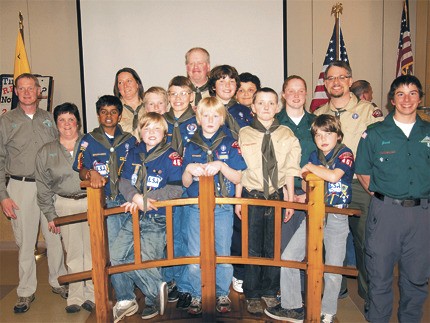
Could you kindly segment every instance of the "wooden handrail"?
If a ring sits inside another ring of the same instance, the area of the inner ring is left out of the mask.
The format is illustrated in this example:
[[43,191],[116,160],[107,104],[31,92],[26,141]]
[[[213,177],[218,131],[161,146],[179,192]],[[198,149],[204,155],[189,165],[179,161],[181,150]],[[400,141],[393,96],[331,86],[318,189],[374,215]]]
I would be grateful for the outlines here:
[[[307,185],[308,198],[306,203],[297,203],[281,201],[243,198],[223,198],[215,197],[214,192],[213,177],[201,177],[199,185],[199,197],[155,202],[156,207],[166,207],[166,237],[167,249],[166,258],[141,262],[139,218],[138,211],[132,211],[135,259],[134,263],[110,266],[105,216],[124,212],[124,207],[105,209],[103,189],[93,189],[89,186],[89,182],[82,182],[80,187],[86,187],[88,194],[88,217],[83,213],[76,215],[54,219],[55,225],[61,225],[83,221],[88,218],[90,230],[93,270],[89,271],[62,276],[58,279],[61,284],[92,278],[94,283],[97,322],[112,322],[112,304],[109,300],[109,275],[133,270],[157,267],[192,264],[201,264],[203,321],[214,321],[216,316],[215,305],[216,301],[215,284],[215,264],[248,264],[274,266],[302,269],[306,271],[307,276],[306,305],[306,322],[320,322],[322,284],[324,272],[357,276],[357,269],[350,267],[343,267],[324,265],[322,260],[323,250],[323,225],[326,212],[348,215],[360,215],[359,210],[328,207],[324,206],[324,181],[312,174],[308,173],[304,175]],[[302,262],[281,260],[281,225],[275,225],[274,244],[274,258],[249,257],[248,250],[248,205],[266,206],[275,207],[275,223],[282,223],[282,209],[289,208],[307,211],[307,258]],[[173,238],[173,206],[198,204],[200,209],[200,232],[204,232],[201,236],[201,257],[174,257]],[[242,256],[215,256],[215,243],[214,210],[216,204],[242,204]]]

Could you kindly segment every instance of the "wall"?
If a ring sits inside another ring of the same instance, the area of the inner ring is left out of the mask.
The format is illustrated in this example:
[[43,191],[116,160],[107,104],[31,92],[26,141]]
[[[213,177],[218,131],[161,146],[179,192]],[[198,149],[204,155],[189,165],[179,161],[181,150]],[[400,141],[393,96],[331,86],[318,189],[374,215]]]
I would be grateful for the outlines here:
[[[363,79],[367,80],[372,84],[374,95],[374,102],[381,107],[385,107],[387,103],[386,95],[389,87],[395,76],[395,72],[402,6],[402,1],[398,0],[380,1],[367,1],[343,0],[343,13],[340,18],[343,35],[353,73],[353,80]],[[307,0],[303,1],[288,1],[288,73],[302,75],[308,83],[308,107],[310,102],[322,65],[334,25],[334,16],[330,16],[333,1]],[[415,45],[415,20],[411,19],[412,44]],[[410,18],[415,16],[415,1],[410,1]]]

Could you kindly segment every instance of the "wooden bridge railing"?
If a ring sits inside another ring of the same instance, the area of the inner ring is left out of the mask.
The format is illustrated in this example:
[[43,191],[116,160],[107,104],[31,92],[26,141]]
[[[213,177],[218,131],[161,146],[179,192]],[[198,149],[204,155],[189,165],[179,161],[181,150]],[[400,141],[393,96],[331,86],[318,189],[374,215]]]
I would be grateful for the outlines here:
[[[90,228],[92,258],[93,270],[58,277],[60,284],[78,281],[92,278],[94,285],[97,323],[112,322],[112,306],[109,295],[109,275],[117,273],[146,268],[191,264],[201,264],[203,321],[208,322],[215,321],[216,312],[215,307],[216,302],[215,283],[215,266],[220,263],[280,266],[305,270],[307,275],[306,294],[306,322],[320,322],[322,285],[324,272],[328,272],[356,276],[357,272],[355,268],[323,265],[323,231],[325,212],[349,215],[359,215],[359,210],[331,208],[324,205],[324,181],[312,174],[307,174],[305,178],[308,188],[307,204],[280,201],[237,198],[217,198],[214,193],[213,177],[200,177],[200,193],[198,198],[178,199],[156,203],[157,207],[166,206],[166,233],[167,251],[165,259],[147,261],[141,262],[141,254],[139,220],[138,211],[132,212],[135,259],[134,263],[110,266],[106,224],[105,218],[110,215],[123,212],[123,208],[119,207],[108,209],[104,209],[104,198],[103,189],[92,189],[87,182],[82,182],[82,187],[87,187],[88,201],[88,221]],[[173,244],[173,206],[198,204],[200,209],[201,243],[201,257],[174,257]],[[242,204],[242,256],[215,256],[215,239],[214,212],[215,204]],[[274,259],[248,256],[248,205],[269,206],[275,207],[275,223],[280,224],[275,226],[274,245]],[[307,211],[307,258],[302,262],[281,260],[281,232],[282,208],[290,208]],[[79,214],[55,219],[56,225],[62,225],[86,220],[85,214]]]

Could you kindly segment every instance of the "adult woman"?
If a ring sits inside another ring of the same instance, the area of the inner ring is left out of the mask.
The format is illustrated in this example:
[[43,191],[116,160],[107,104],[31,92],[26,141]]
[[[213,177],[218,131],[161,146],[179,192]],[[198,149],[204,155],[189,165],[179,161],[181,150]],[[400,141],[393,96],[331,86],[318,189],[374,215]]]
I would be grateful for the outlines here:
[[[81,125],[81,121],[78,109],[73,103],[64,103],[54,108],[54,119],[59,132],[59,139],[45,145],[40,149],[36,157],[36,172],[37,196],[39,207],[48,220],[48,227],[51,232],[60,234],[60,228],[55,226],[53,221],[55,217],[85,212],[87,211],[87,203],[86,192],[81,190],[79,174],[72,169],[73,161],[77,151],[80,140],[79,130]],[[66,262],[69,274],[88,270],[92,268],[88,222],[80,222],[62,227],[61,232],[65,249],[67,253]],[[66,312],[71,313],[79,312],[81,306],[88,311],[94,310],[94,290],[92,282],[88,280],[70,284]]]
[[139,135],[136,129],[138,126],[138,121],[145,112],[143,105],[143,101],[144,89],[140,78],[135,70],[131,68],[126,67],[121,69],[116,73],[114,87],[113,91],[115,96],[121,99],[124,107],[121,119],[119,123],[124,131],[132,133],[139,141]]

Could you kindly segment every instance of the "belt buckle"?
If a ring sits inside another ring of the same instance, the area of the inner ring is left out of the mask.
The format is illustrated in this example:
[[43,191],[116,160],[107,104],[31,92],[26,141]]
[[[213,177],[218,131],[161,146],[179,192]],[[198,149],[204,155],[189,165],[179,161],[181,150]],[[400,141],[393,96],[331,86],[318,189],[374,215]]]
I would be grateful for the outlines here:
[[401,201],[401,205],[404,207],[412,207],[416,206],[416,202],[417,201],[408,199],[406,200]]

